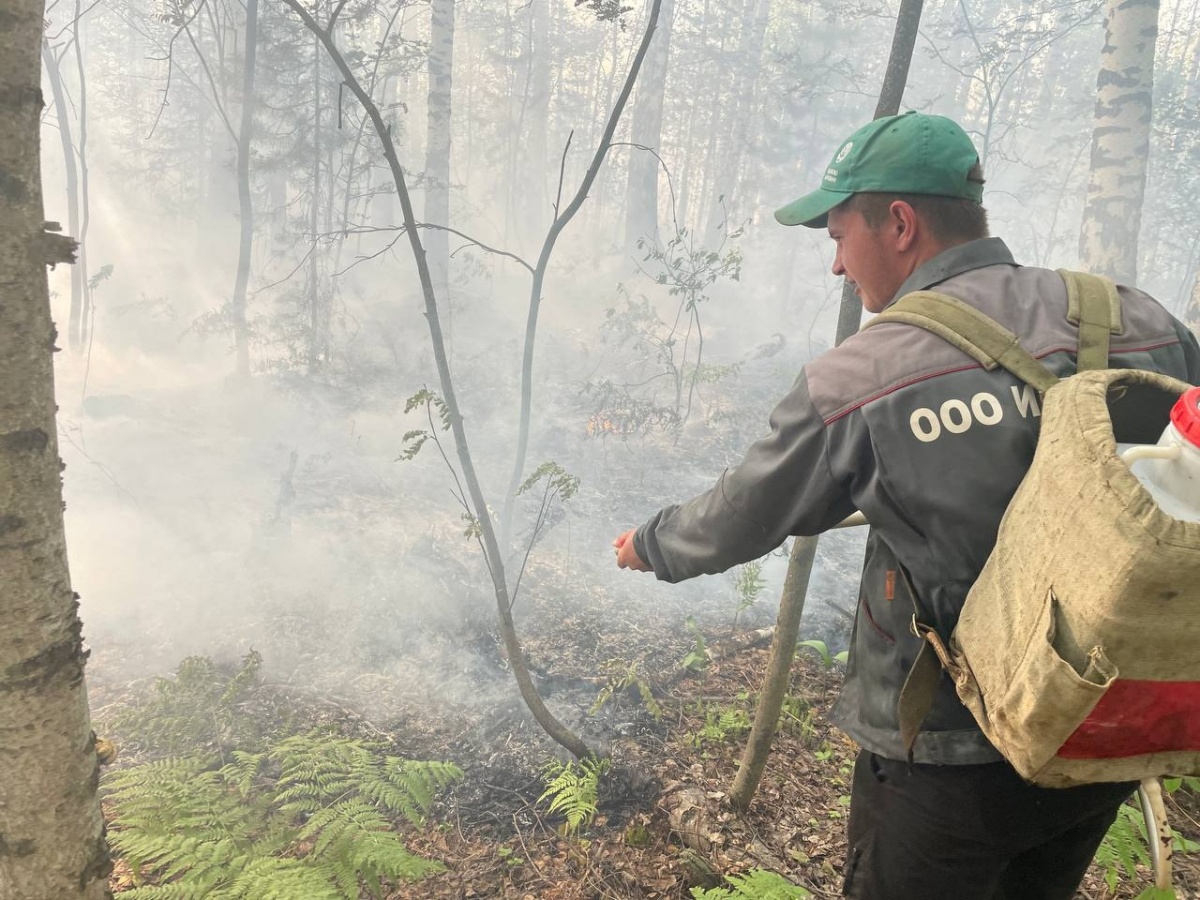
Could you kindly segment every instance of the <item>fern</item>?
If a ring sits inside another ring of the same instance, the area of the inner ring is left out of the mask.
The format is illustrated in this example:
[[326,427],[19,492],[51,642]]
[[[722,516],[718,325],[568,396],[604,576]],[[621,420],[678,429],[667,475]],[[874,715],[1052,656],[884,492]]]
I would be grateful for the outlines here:
[[1104,879],[1110,891],[1115,891],[1122,873],[1128,877],[1136,877],[1138,865],[1149,866],[1152,862],[1149,853],[1144,820],[1139,811],[1130,805],[1124,804],[1119,808],[1117,817],[1097,850],[1094,862],[1104,870]]
[[567,834],[576,834],[583,825],[590,824],[598,810],[598,791],[599,779],[610,768],[610,760],[591,757],[580,762],[578,768],[573,760],[565,764],[555,760],[549,763],[544,770],[546,789],[538,799],[539,803],[550,797],[549,812],[560,813],[565,816],[565,829]]
[[124,743],[136,749],[151,747],[167,755],[191,754],[198,749],[220,753],[232,747],[257,748],[268,738],[259,717],[245,713],[242,708],[258,684],[263,657],[252,649],[232,672],[204,656],[187,657],[181,662],[173,677],[157,677],[151,695],[114,718],[110,727],[125,738]]
[[[1128,803],[1119,808],[1117,817],[1097,849],[1093,862],[1103,870],[1103,877],[1111,893],[1123,877],[1131,879],[1138,877],[1138,866],[1151,867],[1153,863],[1150,853],[1145,819],[1140,809]],[[1196,852],[1200,845],[1184,836],[1175,829],[1171,829],[1174,851],[1178,853]],[[1175,900],[1175,892],[1149,887],[1138,894],[1136,900]],[[1179,790],[1182,784],[1194,789],[1200,783],[1194,778],[1182,779],[1164,779],[1164,785],[1169,793]]]
[[415,825],[422,824],[438,791],[460,778],[462,772],[450,763],[412,761],[384,755],[382,747],[339,736],[301,735],[283,739],[260,753],[234,752],[228,764],[212,769],[212,757],[160,760],[115,773],[104,782],[114,811],[111,844],[128,859],[135,873],[147,872],[158,883],[138,886],[119,895],[126,900],[350,900],[365,888],[371,898],[384,896],[384,879],[416,880],[441,869],[440,864],[410,854],[388,817],[398,815]]
[[761,869],[753,869],[743,875],[730,875],[726,879],[730,886],[705,890],[699,887],[691,888],[692,900],[800,900],[811,896],[809,891],[788,881],[776,873]]
[[693,647],[680,663],[681,667],[692,672],[702,672],[709,664],[710,660],[704,636],[693,616],[689,615],[685,621],[685,625],[693,637]]
[[588,713],[595,714],[618,693],[636,689],[643,705],[656,721],[662,720],[663,709],[654,696],[650,683],[639,671],[637,662],[627,662],[621,659],[610,659],[603,664],[602,669],[608,676],[608,681],[598,695]]
[[739,568],[734,579],[734,587],[737,600],[733,624],[736,629],[741,612],[756,605],[766,585],[766,582],[762,575],[762,560],[755,560],[744,564]]
[[690,736],[690,742],[698,748],[705,743],[720,743],[732,739],[739,738],[750,731],[752,724],[749,713],[745,709],[738,707],[709,707],[704,710],[705,714],[705,722],[695,734]]

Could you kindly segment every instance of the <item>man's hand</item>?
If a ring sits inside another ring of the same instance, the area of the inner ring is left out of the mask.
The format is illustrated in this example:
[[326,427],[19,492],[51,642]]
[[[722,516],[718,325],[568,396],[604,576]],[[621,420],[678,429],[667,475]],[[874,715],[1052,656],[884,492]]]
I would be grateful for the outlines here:
[[616,551],[616,561],[619,568],[645,572],[652,571],[652,567],[640,558],[636,550],[633,539],[635,529],[630,529],[618,536],[612,543]]

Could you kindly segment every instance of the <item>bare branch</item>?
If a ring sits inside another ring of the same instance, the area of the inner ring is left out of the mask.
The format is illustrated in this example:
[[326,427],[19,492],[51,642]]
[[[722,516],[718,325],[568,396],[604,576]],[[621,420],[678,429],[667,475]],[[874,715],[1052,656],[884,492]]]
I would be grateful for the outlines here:
[[347,3],[347,0],[340,0],[331,15],[326,29],[326,33],[332,36],[336,21]]
[[574,129],[572,129],[564,146],[560,164],[560,170],[554,207],[555,218],[559,217],[562,193],[565,176],[565,166],[568,153],[574,134]]
[[[532,274],[535,270],[525,259],[516,254],[493,247],[454,228],[430,223],[417,223],[416,228],[421,229],[428,229],[448,232],[487,252],[514,260]],[[343,233],[347,235],[395,231],[400,235],[404,234],[406,230],[405,226],[390,226],[388,227],[363,227],[351,229],[346,229]],[[381,251],[364,257],[359,257],[360,260],[375,258],[385,251]]]
[[546,236],[534,273],[524,342],[521,381],[521,401],[517,445],[502,517],[502,539],[506,541],[510,531],[513,499],[521,479],[528,448],[532,399],[532,375],[536,334],[545,272],[558,237],[582,206],[606,156],[622,114],[630,96],[657,26],[662,0],[652,0],[644,33],[621,90],[615,102],[591,163],[575,196],[562,213],[557,215]]
[[660,155],[655,149],[645,145],[633,142],[612,142],[611,147],[626,146],[647,152],[656,158],[667,180],[668,188],[671,198],[671,211],[675,232],[679,234],[680,228],[678,222],[676,208],[677,204],[671,172]]
[[199,14],[202,4],[198,4],[192,14],[176,31],[172,36],[167,46],[165,60],[168,65],[166,83],[162,92],[162,99],[149,132],[146,139],[148,140],[153,136],[167,103],[171,82],[172,74],[174,70],[173,57],[173,46],[178,37]]

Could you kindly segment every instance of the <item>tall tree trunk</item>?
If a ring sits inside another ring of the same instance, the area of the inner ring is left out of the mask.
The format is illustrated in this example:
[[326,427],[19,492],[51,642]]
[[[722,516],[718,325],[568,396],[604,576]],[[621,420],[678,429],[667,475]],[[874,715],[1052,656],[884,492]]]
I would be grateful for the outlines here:
[[320,213],[322,196],[321,173],[323,149],[321,135],[321,64],[322,45],[319,36],[314,43],[312,164],[309,221],[311,243],[308,270],[309,332],[307,370],[309,375],[318,374],[324,367],[328,350],[328,315],[321,287],[321,274],[319,261],[321,246],[318,237],[321,222]]
[[[704,227],[711,218],[711,209],[721,192],[718,136],[732,113],[728,110],[736,105],[736,98],[731,97],[726,102],[724,89],[728,73],[723,61],[726,57],[727,42],[734,26],[735,15],[733,3],[726,3],[719,28],[719,37],[714,58],[717,62],[701,69],[712,77],[704,93],[711,97],[708,125],[708,138],[701,169],[702,177],[695,212],[697,229]],[[704,22],[706,44],[709,18],[709,4],[706,0]]]
[[565,208],[560,208],[561,195],[556,198],[553,209],[555,217],[546,235],[533,273],[522,359],[521,382],[521,402],[518,423],[517,449],[501,516],[501,545],[507,547],[512,534],[512,516],[515,497],[524,475],[531,423],[533,365],[535,344],[545,275],[558,237],[582,207],[610,148],[615,131],[638,76],[656,27],[663,0],[652,0],[646,28],[621,90],[611,110],[603,133],[588,169],[575,195]]
[[[817,548],[817,537],[801,537],[794,540],[780,605],[780,612],[754,722],[730,796],[730,802],[739,809],[748,807],[756,792],[764,768],[780,713],[796,645],[797,633],[805,602],[807,588]],[[922,0],[901,0],[890,56],[875,115],[875,119],[897,114],[903,95],[921,16]],[[862,306],[852,291],[844,288],[835,344],[839,344],[858,330]]]
[[[428,62],[427,140],[425,166],[426,187],[424,217],[426,223],[449,226],[449,200],[455,0],[431,0],[431,40]],[[449,307],[449,255],[448,232],[431,228],[424,241],[435,293],[444,298]]]
[[1133,284],[1137,275],[1137,249],[1145,187],[1152,108],[1153,69],[1159,7],[1159,0],[1106,0],[1105,40],[1097,82],[1097,96],[1092,142],[1090,175],[1079,246],[1080,264],[1089,271],[1108,276],[1121,283]]
[[[898,114],[906,84],[922,13],[922,0],[902,0],[881,92],[873,118],[877,119]],[[858,331],[861,321],[862,305],[854,291],[848,284],[844,284],[840,306],[836,337],[837,344]]]
[[254,230],[254,214],[250,181],[250,157],[253,135],[253,118],[257,40],[258,0],[246,0],[246,18],[243,69],[241,122],[238,136],[237,157],[240,230],[239,253],[231,310],[233,322],[237,376],[243,378],[249,375],[249,338],[246,314],[248,280],[251,264]]
[[742,32],[736,57],[738,62],[731,102],[732,110],[728,123],[728,131],[718,157],[718,172],[715,183],[717,192],[727,198],[724,206],[716,204],[709,205],[706,232],[709,241],[718,242],[727,217],[738,218],[737,206],[746,206],[737,200],[742,155],[748,140],[755,102],[755,89],[758,79],[770,10],[770,0],[747,0],[743,16]]
[[[660,13],[659,33],[648,51],[643,72],[638,84],[637,97],[632,119],[632,143],[657,150],[661,142],[665,88],[675,0],[664,0]],[[658,194],[659,160],[652,154],[634,147],[630,149],[627,188],[625,241],[626,248],[633,248],[640,238],[658,236]]]
[[523,217],[518,223],[518,232],[537,233],[550,210],[547,193],[550,83],[552,45],[549,40],[550,24],[550,0],[531,0],[531,26],[532,32],[528,104],[525,113],[525,129],[520,139],[524,147],[523,178],[526,188],[518,198]]
[[[47,42],[42,42],[42,60],[51,90],[63,157],[67,196],[68,234],[79,235],[79,183],[76,150],[72,136],[71,113],[67,103],[62,77],[60,62]],[[81,351],[80,328],[83,312],[83,268],[75,264],[71,269],[71,293],[68,326],[68,345],[73,353]]]
[[109,864],[97,794],[98,761],[88,714],[81,624],[67,569],[51,352],[55,341],[44,265],[69,260],[70,252],[48,252],[70,241],[46,237],[39,165],[39,136],[42,102],[39,59],[44,11],[42,0],[8,0],[0,20],[0,185],[0,349],[0,525],[0,581],[4,586],[4,627],[0,632],[0,691],[4,712],[0,725],[0,895],[9,900],[100,900],[111,896],[106,888]]

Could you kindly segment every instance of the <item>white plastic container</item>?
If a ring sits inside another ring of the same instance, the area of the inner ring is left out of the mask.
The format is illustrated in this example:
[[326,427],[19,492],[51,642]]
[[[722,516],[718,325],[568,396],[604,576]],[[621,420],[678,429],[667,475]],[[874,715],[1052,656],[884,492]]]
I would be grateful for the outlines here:
[[1120,445],[1122,457],[1165,513],[1179,520],[1200,522],[1200,387],[1194,387],[1183,393],[1172,409],[1171,420],[1157,445]]

